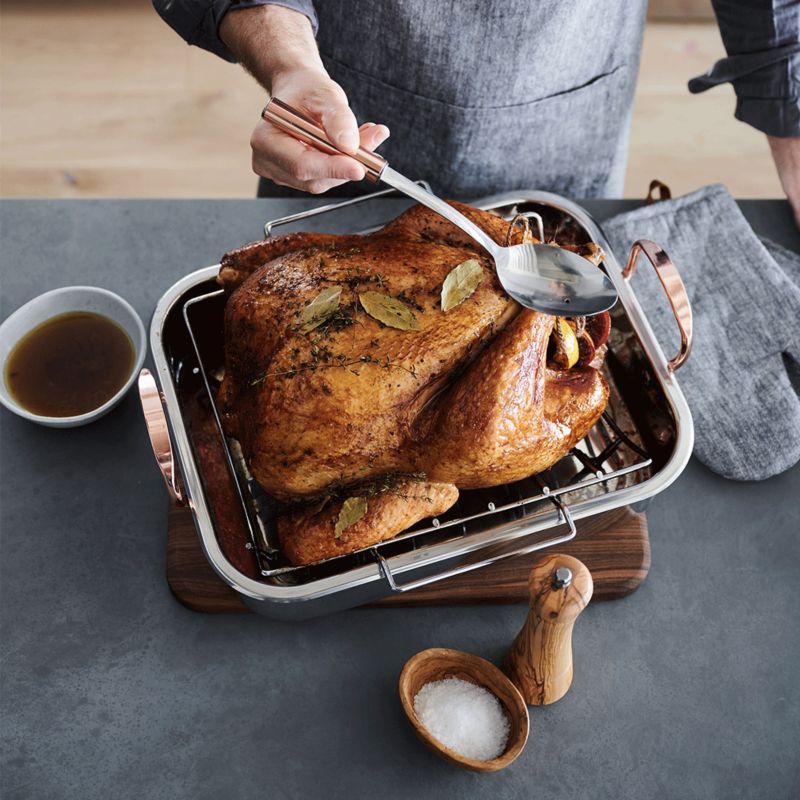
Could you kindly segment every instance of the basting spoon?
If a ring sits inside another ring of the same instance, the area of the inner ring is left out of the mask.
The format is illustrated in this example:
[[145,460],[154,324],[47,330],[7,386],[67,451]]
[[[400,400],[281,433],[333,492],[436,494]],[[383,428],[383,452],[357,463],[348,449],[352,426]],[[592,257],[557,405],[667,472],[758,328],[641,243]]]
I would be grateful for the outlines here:
[[499,245],[481,229],[452,206],[391,168],[382,156],[361,148],[354,154],[341,151],[332,144],[324,131],[312,120],[273,96],[262,111],[262,118],[301,141],[326,153],[346,155],[355,159],[365,167],[368,180],[385,182],[441,215],[466,233],[486,250],[494,259],[499,280],[506,292],[523,306],[548,314],[560,316],[588,316],[610,309],[617,300],[617,292],[607,275],[592,263],[573,252],[553,245],[539,244],[522,244],[505,247]]

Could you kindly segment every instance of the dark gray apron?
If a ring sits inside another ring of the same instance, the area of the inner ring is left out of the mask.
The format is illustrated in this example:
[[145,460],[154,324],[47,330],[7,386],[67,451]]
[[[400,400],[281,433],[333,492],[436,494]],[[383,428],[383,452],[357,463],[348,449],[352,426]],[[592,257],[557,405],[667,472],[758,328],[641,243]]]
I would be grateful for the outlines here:
[[[315,0],[319,22],[318,43],[326,70],[344,89],[359,122],[370,121],[387,124],[393,135],[380,149],[394,168],[412,178],[428,179],[434,191],[446,197],[464,199],[517,188],[541,188],[573,197],[622,196],[630,117],[640,54],[647,0],[623,3],[613,0]],[[348,184],[330,193],[340,195],[374,191],[372,184]],[[259,193],[268,196],[295,194],[262,180]]]

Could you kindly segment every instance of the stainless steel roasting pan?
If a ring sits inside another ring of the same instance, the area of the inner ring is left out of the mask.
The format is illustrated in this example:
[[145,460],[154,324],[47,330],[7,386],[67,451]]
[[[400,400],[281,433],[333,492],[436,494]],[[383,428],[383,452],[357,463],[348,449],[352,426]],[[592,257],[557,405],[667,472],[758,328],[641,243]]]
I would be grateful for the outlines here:
[[[356,606],[392,593],[403,592],[507,558],[567,541],[575,535],[575,520],[626,505],[639,506],[671,484],[685,467],[694,445],[691,413],[674,375],[691,349],[691,311],[681,279],[664,251],[650,241],[637,242],[622,269],[597,223],[578,204],[551,193],[531,190],[488,197],[475,205],[509,219],[518,211],[532,218],[548,240],[597,243],[605,252],[603,266],[618,289],[620,301],[612,311],[612,329],[604,371],[612,390],[608,410],[586,438],[549,471],[520,482],[491,489],[462,492],[461,500],[440,519],[424,520],[396,538],[358,552],[304,567],[291,567],[271,542],[270,501],[248,476],[220,431],[219,440],[245,523],[242,544],[254,569],[238,569],[226,555],[219,534],[221,519],[215,516],[191,426],[187,424],[189,398],[205,392],[210,413],[215,413],[210,376],[221,366],[223,297],[215,282],[219,264],[197,270],[176,283],[160,298],[151,321],[150,338],[160,391],[149,372],[142,375],[140,385],[144,412],[155,453],[173,500],[191,507],[204,553],[215,571],[253,610],[274,618],[301,619]],[[631,281],[641,254],[654,266],[674,312],[682,341],[680,353],[670,361],[665,357],[635,296]],[[266,232],[279,225],[298,222],[368,198],[358,198],[267,223]]]

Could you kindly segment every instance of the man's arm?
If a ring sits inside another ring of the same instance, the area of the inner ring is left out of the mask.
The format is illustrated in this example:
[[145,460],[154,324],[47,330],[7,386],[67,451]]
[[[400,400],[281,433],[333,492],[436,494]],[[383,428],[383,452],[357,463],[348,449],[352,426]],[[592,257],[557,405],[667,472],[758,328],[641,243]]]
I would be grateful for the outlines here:
[[784,190],[793,208],[797,226],[800,228],[800,137],[776,137],[768,136],[773,158]]
[[701,92],[723,82],[731,82],[737,95],[736,117],[767,134],[780,179],[800,226],[800,2],[796,0],[711,0],[728,56],[715,64],[709,72],[690,81],[689,88],[692,93]]
[[[319,122],[336,146],[347,152],[354,152],[359,145],[372,151],[389,136],[386,126],[366,123],[359,129],[341,87],[330,79],[321,61],[314,37],[316,18],[311,0],[282,0],[278,3],[226,0],[152,0],[163,18],[188,42],[205,48],[228,60],[240,62],[268,92],[307,113]],[[342,156],[331,156],[306,146],[268,123],[259,121],[251,137],[253,170],[259,175],[279,184],[314,193],[324,192],[349,180],[364,179],[364,168],[355,160]]]
[[176,31],[188,44],[197,46],[209,51],[230,62],[236,62],[236,57],[227,47],[219,35],[219,27],[228,11],[251,8],[263,5],[271,4],[294,10],[307,17],[315,35],[318,24],[312,0],[151,0],[154,8],[166,23]]

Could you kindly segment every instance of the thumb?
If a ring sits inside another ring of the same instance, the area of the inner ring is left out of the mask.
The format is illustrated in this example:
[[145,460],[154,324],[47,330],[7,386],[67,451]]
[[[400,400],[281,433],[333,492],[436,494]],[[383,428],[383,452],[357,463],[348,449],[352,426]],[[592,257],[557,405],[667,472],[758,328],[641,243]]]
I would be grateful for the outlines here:
[[355,153],[359,147],[360,139],[356,118],[346,102],[338,99],[332,100],[321,109],[321,122],[326,132],[335,146],[348,153]]

